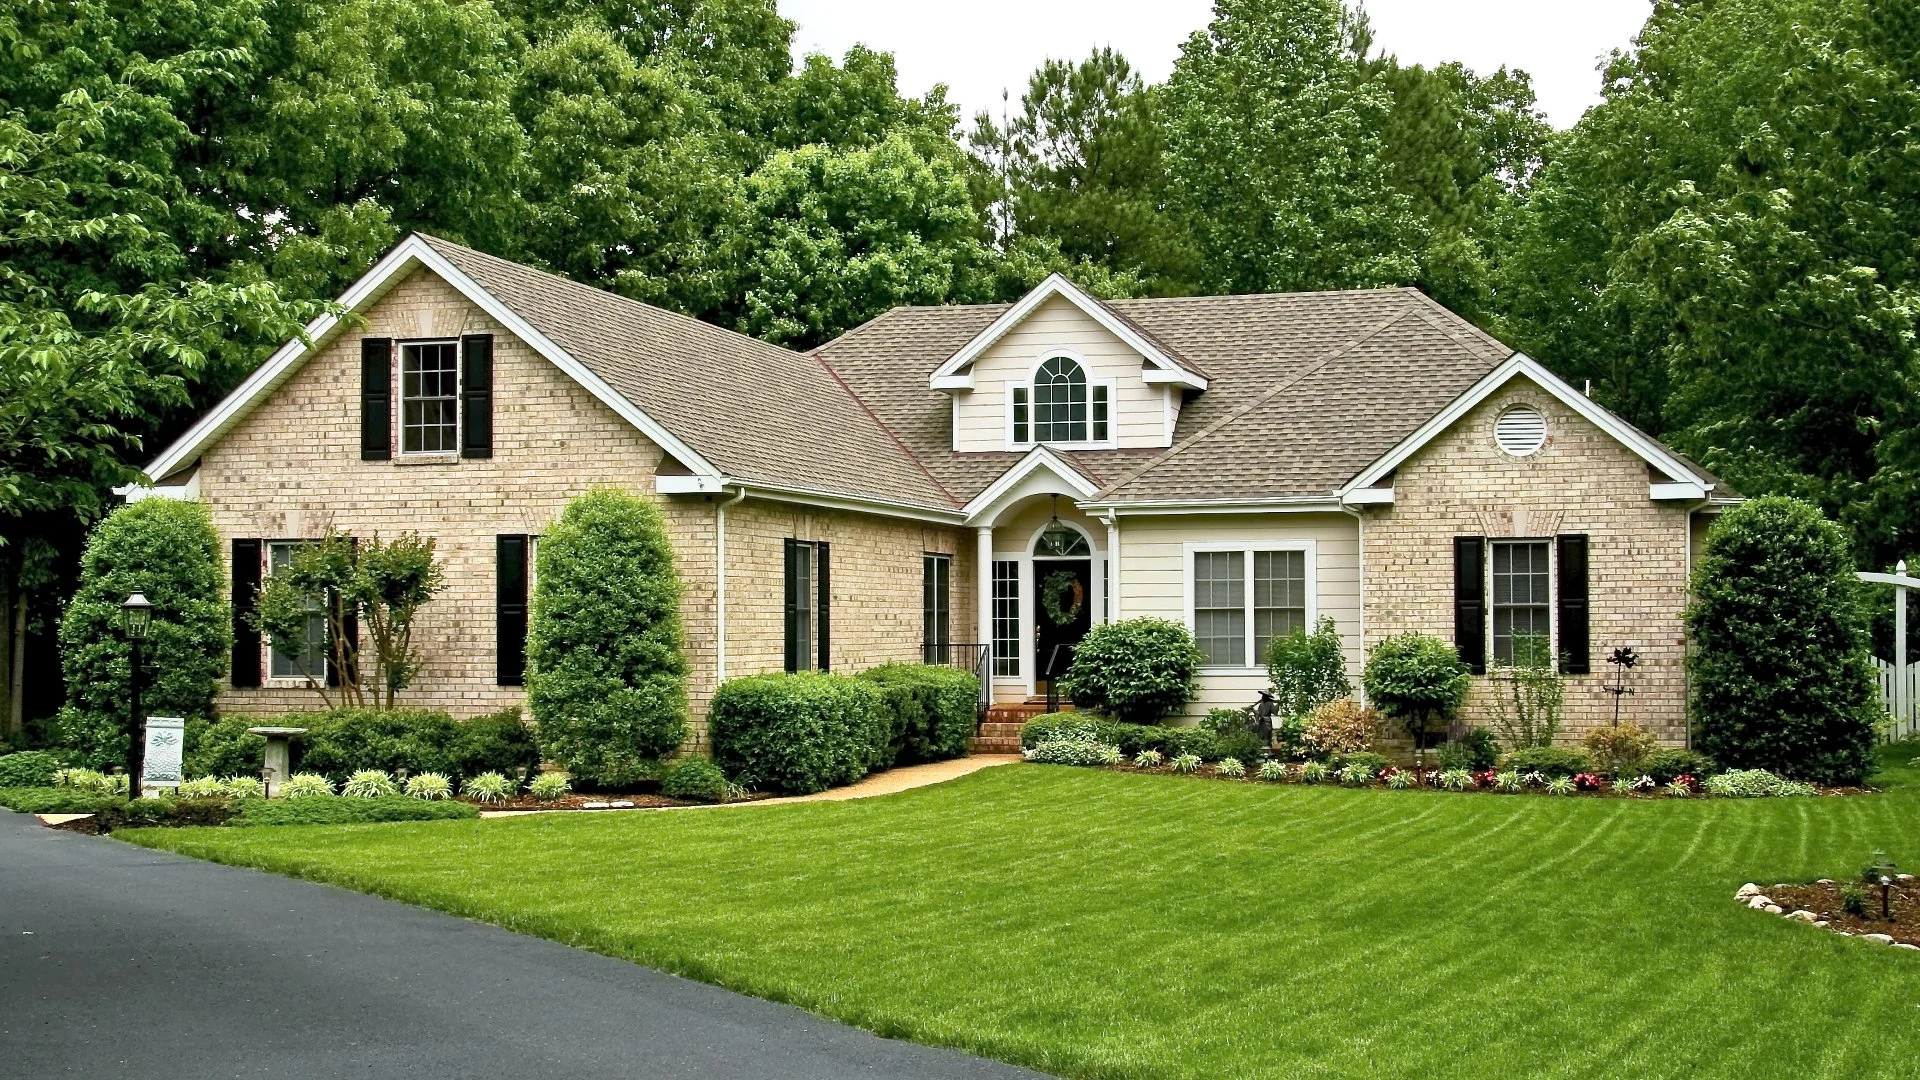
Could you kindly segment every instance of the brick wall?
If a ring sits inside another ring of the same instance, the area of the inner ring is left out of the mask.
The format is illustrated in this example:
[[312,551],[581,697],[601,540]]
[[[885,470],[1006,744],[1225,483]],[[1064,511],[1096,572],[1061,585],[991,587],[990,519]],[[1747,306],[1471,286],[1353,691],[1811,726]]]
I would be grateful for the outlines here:
[[[1395,504],[1368,511],[1365,526],[1365,629],[1368,646],[1393,633],[1417,629],[1453,641],[1453,536],[1546,537],[1581,532],[1590,535],[1590,635],[1594,674],[1568,677],[1562,742],[1577,742],[1587,729],[1610,722],[1614,699],[1600,688],[1612,671],[1603,661],[1616,646],[1631,645],[1642,659],[1628,679],[1636,693],[1624,700],[1621,714],[1676,745],[1686,738],[1683,624],[1689,537],[1687,506],[1648,500],[1648,469],[1642,460],[1530,381],[1517,380],[1475,408],[1403,465],[1394,479]],[[1549,444],[1526,458],[1509,457],[1494,444],[1493,422],[1508,405],[1522,402],[1538,407],[1548,420]],[[1484,723],[1492,710],[1489,680],[1476,678],[1468,716]]]
[[[199,488],[224,538],[310,538],[336,531],[363,537],[414,531],[435,539],[445,578],[444,592],[422,609],[415,633],[424,668],[400,702],[469,716],[525,703],[522,689],[495,685],[495,535],[543,532],[573,496],[601,484],[650,498],[663,451],[440,279],[422,269],[397,285],[367,312],[365,328],[343,335],[302,367],[202,456]],[[888,659],[918,659],[921,633],[921,551],[954,552],[955,640],[965,640],[971,617],[970,537],[962,531],[849,512],[817,510],[751,500],[728,510],[729,674],[781,669],[783,655],[782,538],[790,535],[833,542],[833,645],[835,665],[849,671]],[[360,461],[359,397],[360,337],[441,338],[473,333],[495,334],[494,449],[490,459]],[[696,731],[701,730],[716,671],[715,500],[709,495],[662,499],[681,577]],[[218,702],[223,710],[261,715],[320,707],[320,696],[297,682],[269,680],[262,688],[223,689]]]

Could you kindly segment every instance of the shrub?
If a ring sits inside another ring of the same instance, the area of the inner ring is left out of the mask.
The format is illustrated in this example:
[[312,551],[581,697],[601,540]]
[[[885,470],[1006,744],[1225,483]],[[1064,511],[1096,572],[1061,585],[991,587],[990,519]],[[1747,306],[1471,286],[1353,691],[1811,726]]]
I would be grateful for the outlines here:
[[1226,757],[1217,762],[1216,769],[1218,774],[1225,777],[1241,778],[1246,775],[1246,766],[1240,759],[1233,757]]
[[263,766],[265,737],[248,732],[247,727],[260,725],[260,721],[245,716],[225,716],[214,721],[189,717],[184,731],[185,743],[183,761],[184,774],[189,777],[212,777],[242,775],[258,776]]
[[224,799],[216,798],[179,799],[175,798],[141,798],[128,801],[117,801],[96,811],[92,827],[99,832],[110,832],[118,828],[217,826],[227,824],[234,811],[234,806]]
[[1846,882],[1841,887],[1841,903],[1844,911],[1857,917],[1865,917],[1867,913],[1868,894],[1859,882]]
[[1520,664],[1496,667],[1490,688],[1494,709],[1493,725],[1500,738],[1514,749],[1552,746],[1560,728],[1565,694],[1564,680],[1541,648],[1521,650]]
[[1309,761],[1302,766],[1300,773],[1300,778],[1303,783],[1312,784],[1322,783],[1330,771],[1324,762],[1316,761]]
[[0,788],[52,786],[54,775],[64,766],[61,760],[56,754],[45,751],[25,751],[0,756]]
[[228,798],[240,799],[265,798],[267,793],[265,783],[256,776],[232,776],[220,781],[221,792]]
[[1499,757],[1499,747],[1491,732],[1487,728],[1475,726],[1461,739],[1451,741],[1441,747],[1437,754],[1439,767],[1443,769],[1464,768],[1474,772],[1480,772],[1493,768]]
[[754,676],[730,680],[718,687],[709,708],[708,726],[714,761],[729,777],[746,786],[793,794],[809,794],[859,780],[884,759],[887,734],[880,689],[871,681],[822,672]]
[[917,664],[889,664],[866,671],[860,676],[878,686],[889,725],[888,753],[881,766],[938,761],[964,756],[976,728],[980,688],[979,679],[971,673],[944,666]]
[[1390,760],[1382,754],[1366,751],[1356,751],[1335,755],[1327,761],[1329,768],[1339,771],[1353,766],[1367,771],[1370,776],[1376,776],[1390,764]]
[[714,803],[724,801],[728,792],[728,781],[722,770],[706,757],[689,757],[670,762],[662,773],[661,793],[672,798],[701,803]]
[[1022,749],[1030,749],[1041,742],[1082,737],[1118,746],[1126,755],[1137,755],[1141,750],[1151,749],[1167,754],[1170,740],[1177,731],[1189,730],[1121,723],[1084,711],[1041,715],[1030,720],[1022,728]]
[[543,772],[534,776],[528,783],[528,791],[537,801],[550,803],[558,801],[570,793],[570,777],[565,772]]
[[202,777],[182,781],[174,791],[176,797],[184,799],[219,798],[227,794],[223,781],[213,777]]
[[1281,716],[1292,717],[1305,715],[1329,702],[1352,696],[1353,689],[1347,674],[1342,643],[1331,616],[1322,616],[1311,634],[1302,627],[1272,641],[1266,658],[1273,687],[1273,694]]
[[1657,742],[1653,735],[1629,722],[1614,726],[1595,729],[1586,736],[1585,743],[1597,769],[1610,775],[1640,774],[1644,763],[1657,747]]
[[681,590],[662,512],[646,500],[601,488],[573,500],[540,542],[528,646],[527,687],[541,753],[578,776],[604,785],[622,785],[653,773],[648,763],[676,751],[688,735],[687,669],[679,605]]
[[288,726],[307,727],[307,733],[297,738],[298,769],[325,774],[338,783],[356,772],[372,770],[387,774],[404,768],[410,773],[434,772],[454,775],[454,761],[451,750],[458,733],[455,721],[443,711],[411,709],[341,709],[326,713],[284,718]]
[[1670,783],[1682,775],[1705,778],[1719,772],[1718,766],[1707,756],[1692,750],[1678,749],[1659,749],[1647,756],[1643,763],[1643,770],[1658,782]]
[[67,787],[0,787],[0,805],[22,813],[95,813],[104,807],[125,803],[124,797],[113,793]]
[[1072,738],[1043,742],[1024,753],[1027,761],[1044,764],[1087,766],[1106,766],[1119,764],[1124,758],[1118,747],[1086,738]]
[[1292,758],[1304,756],[1307,749],[1304,739],[1307,723],[1307,717],[1295,716],[1282,719],[1274,727],[1274,746],[1283,755]]
[[277,790],[279,797],[287,799],[332,796],[336,793],[332,781],[323,775],[314,773],[296,773],[278,786]]
[[1133,760],[1135,766],[1141,768],[1157,768],[1165,761],[1161,751],[1150,749],[1138,751]]
[[1594,766],[1591,757],[1584,751],[1571,748],[1538,747],[1518,750],[1507,756],[1505,766],[1522,774],[1539,773],[1548,777],[1570,776],[1590,770]]
[[478,802],[485,804],[502,804],[510,800],[517,788],[517,784],[497,772],[484,772],[468,779],[463,786],[463,793]]
[[56,737],[80,763],[97,768],[126,761],[128,745],[125,730],[129,692],[129,643],[119,627],[123,602],[130,592],[141,591],[154,606],[149,635],[143,647],[143,703],[147,714],[202,719],[212,716],[215,687],[227,669],[232,635],[218,538],[206,508],[199,503],[149,498],[112,511],[93,531],[82,558],[78,587],[65,612],[58,634],[68,701],[57,722]]
[[1344,698],[1321,705],[1309,717],[1300,739],[1310,755],[1324,757],[1334,754],[1365,750],[1379,731],[1379,716],[1372,710],[1361,706],[1351,698]]
[[1431,635],[1409,632],[1386,638],[1375,645],[1366,662],[1362,681],[1370,701],[1412,736],[1418,749],[1422,735],[1434,726],[1450,721],[1464,703],[1471,681],[1469,670],[1452,646]]
[[1202,763],[1198,755],[1187,753],[1183,753],[1174,757],[1171,763],[1171,767],[1174,772],[1190,774],[1197,772]]
[[1258,780],[1269,782],[1278,782],[1283,781],[1287,778],[1288,768],[1286,764],[1280,761],[1271,759],[1260,763],[1256,773]]
[[355,771],[342,786],[341,795],[354,798],[378,798],[399,794],[399,788],[386,772],[373,769]]
[[1103,711],[1126,723],[1152,723],[1179,712],[1198,692],[1197,673],[1204,658],[1186,627],[1157,617],[1116,621],[1091,628],[1079,644],[1060,686],[1079,708]]
[[408,797],[427,800],[449,799],[453,796],[454,790],[450,778],[445,774],[429,772],[411,776],[405,781],[404,794]]
[[229,823],[242,826],[312,825],[433,820],[477,817],[477,810],[470,805],[455,801],[428,801],[396,795],[369,799],[320,799],[256,800],[241,804],[237,816]]
[[1702,785],[1703,790],[1712,795],[1723,797],[1747,798],[1762,797],[1795,797],[1812,795],[1816,792],[1811,784],[1784,778],[1765,770],[1729,770],[1706,779]]
[[1204,727],[1163,729],[1166,752],[1171,755],[1190,754],[1204,761],[1216,761],[1225,755],[1218,737]]
[[1728,769],[1766,769],[1780,775],[1834,785],[1859,784],[1874,769],[1875,724],[1880,715],[1858,583],[1845,534],[1810,504],[1786,497],[1763,497],[1727,510],[1711,528],[1694,580],[1686,624],[1695,649],[1687,661],[1693,685],[1699,748]]
[[1234,757],[1244,762],[1261,760],[1268,754],[1269,746],[1256,735],[1243,729],[1215,736],[1215,743],[1219,757]]
[[513,776],[534,772],[540,767],[541,755],[533,732],[524,721],[518,708],[514,707],[455,722],[448,752],[453,777],[468,777],[491,771]]

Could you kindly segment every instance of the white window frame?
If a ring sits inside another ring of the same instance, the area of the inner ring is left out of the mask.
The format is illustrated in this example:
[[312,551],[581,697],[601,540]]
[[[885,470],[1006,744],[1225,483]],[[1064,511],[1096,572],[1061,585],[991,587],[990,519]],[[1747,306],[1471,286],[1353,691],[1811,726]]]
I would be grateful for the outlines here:
[[[310,685],[308,675],[280,676],[274,675],[275,648],[270,635],[261,634],[262,666],[262,686],[269,688],[306,688]],[[322,543],[318,538],[268,538],[261,543],[261,582],[263,586],[273,573],[273,550],[278,547],[313,546]],[[321,685],[325,685],[331,665],[331,642],[322,642],[319,670],[314,677]],[[323,608],[321,613],[324,625],[325,612]]]
[[1255,622],[1254,555],[1260,552],[1303,552],[1305,565],[1305,623],[1310,630],[1318,621],[1318,576],[1317,541],[1310,539],[1192,542],[1184,544],[1182,552],[1185,624],[1190,633],[1196,631],[1194,555],[1202,553],[1233,552],[1242,553],[1243,592],[1246,663],[1242,665],[1203,664],[1200,671],[1210,674],[1254,675],[1266,673],[1264,659],[1253,655],[1256,637]]
[[[401,339],[395,343],[392,395],[399,458],[414,460],[443,460],[460,456],[464,415],[464,350],[461,338],[435,338]],[[453,448],[446,450],[407,450],[407,432],[405,382],[406,348],[427,345],[451,345],[454,354],[453,433]]]
[[[1118,378],[1095,378],[1094,367],[1083,356],[1071,350],[1055,348],[1044,351],[1029,366],[1022,381],[1010,381],[1004,389],[1003,428],[1006,450],[1028,450],[1041,445],[1057,449],[1115,449],[1118,444]],[[1034,381],[1041,367],[1054,358],[1067,358],[1078,364],[1087,377],[1088,397],[1088,435],[1093,431],[1093,400],[1095,387],[1105,387],[1107,399],[1107,438],[1103,440],[1067,441],[1039,441],[1032,438],[1036,405]],[[1024,389],[1028,398],[1028,438],[1024,441],[1015,441],[1014,396],[1016,389]]]
[[1486,599],[1485,632],[1487,667],[1491,669],[1502,664],[1496,657],[1495,633],[1494,548],[1501,545],[1543,544],[1547,551],[1547,615],[1549,631],[1549,656],[1551,667],[1557,672],[1562,664],[1559,653],[1558,542],[1555,536],[1516,536],[1512,537],[1487,537],[1486,542],[1484,590]]

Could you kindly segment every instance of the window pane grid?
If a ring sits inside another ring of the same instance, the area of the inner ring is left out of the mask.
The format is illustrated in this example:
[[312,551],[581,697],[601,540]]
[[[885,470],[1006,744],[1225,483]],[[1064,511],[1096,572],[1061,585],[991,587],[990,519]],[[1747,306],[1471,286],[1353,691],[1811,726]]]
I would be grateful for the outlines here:
[[923,640],[928,655],[924,658],[927,662],[948,663],[947,648],[951,643],[950,592],[951,559],[945,556],[929,555],[924,558],[923,609]]
[[[290,651],[283,651],[284,642],[271,642],[269,650],[269,678],[324,678],[328,649],[327,620],[321,600],[311,597],[307,602],[309,612],[304,639],[297,643],[298,647]],[[269,543],[269,571],[276,574],[284,569],[296,551],[308,542]]]
[[996,676],[1016,677],[1020,675],[1019,563],[1015,561],[994,561],[993,566],[993,630],[994,672]]
[[1295,629],[1306,629],[1306,560],[1304,551],[1260,551],[1254,553],[1254,651],[1250,662],[1256,665],[1263,663],[1273,639],[1291,634]]
[[1246,586],[1244,552],[1197,552],[1194,556],[1194,626],[1196,641],[1210,666],[1240,666],[1246,663]]
[[1497,542],[1492,545],[1492,619],[1494,660],[1509,664],[1535,656],[1550,656],[1551,616],[1549,544],[1543,540],[1522,542]]
[[456,342],[405,344],[401,350],[402,450],[409,453],[451,452],[457,450],[458,390],[458,350]]
[[1034,442],[1087,442],[1088,414],[1088,385],[1084,371],[1078,363],[1067,357],[1053,357],[1042,364],[1034,379]]

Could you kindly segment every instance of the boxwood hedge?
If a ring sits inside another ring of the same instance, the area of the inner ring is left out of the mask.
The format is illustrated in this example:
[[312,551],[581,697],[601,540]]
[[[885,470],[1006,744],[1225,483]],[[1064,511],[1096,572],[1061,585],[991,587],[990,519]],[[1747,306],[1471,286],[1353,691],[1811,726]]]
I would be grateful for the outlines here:
[[729,680],[718,688],[709,706],[708,724],[714,762],[732,779],[749,788],[796,794],[809,794],[858,780],[885,761],[891,739],[881,688],[871,680],[823,672],[758,675]]
[[883,766],[922,763],[964,756],[976,728],[980,685],[976,675],[948,667],[919,664],[890,664],[869,670],[860,677],[879,687],[888,727],[888,750]]

